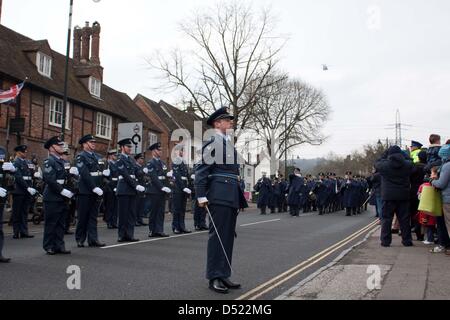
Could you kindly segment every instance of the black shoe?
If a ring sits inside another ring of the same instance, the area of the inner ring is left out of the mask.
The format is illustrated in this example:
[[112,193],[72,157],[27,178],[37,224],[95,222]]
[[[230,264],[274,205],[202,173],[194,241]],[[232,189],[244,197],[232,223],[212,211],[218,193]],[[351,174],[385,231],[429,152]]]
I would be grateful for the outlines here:
[[400,230],[396,229],[392,229],[391,232],[393,234],[399,234],[400,232]]
[[383,247],[387,247],[386,248],[390,247],[390,244],[383,244],[382,242],[381,246]]
[[210,289],[218,293],[225,294],[226,294],[230,291],[228,289],[223,283],[220,279],[213,279],[215,280],[210,280],[209,286],[209,290]]
[[142,225],[140,226],[148,226],[148,224],[144,222],[139,223]]
[[56,250],[56,252],[55,250],[56,254],[68,255],[72,254],[70,253],[72,252],[64,249],[60,250]]
[[114,229],[113,226],[109,225],[108,224],[107,229],[111,230]]
[[173,231],[174,234],[178,235],[184,233],[182,231],[175,229]]
[[94,243],[89,244],[89,247],[94,248],[101,248],[106,246],[106,244],[98,242],[94,242]]
[[241,284],[235,283],[234,283],[228,279],[221,279],[222,283],[229,289],[239,289],[241,288]]
[[139,242],[141,240],[138,239],[132,238],[127,241],[131,243]]
[[2,256],[0,256],[0,263],[8,263],[12,260],[10,258],[6,258]]
[[200,228],[202,229],[200,230],[205,231],[209,231],[209,228],[206,226]]
[[403,246],[406,247],[413,247],[414,246],[412,242],[403,243],[402,241]]
[[195,231],[198,231],[196,232],[201,231],[204,229],[200,227],[195,227]]
[[23,233],[20,237],[25,239],[29,239],[34,238],[34,235],[24,234]]
[[80,248],[84,248],[85,246],[83,242],[77,242],[77,247]]
[[48,249],[47,251],[46,249],[46,254],[51,256],[56,255],[56,251],[52,249]]
[[171,236],[164,233],[159,233],[157,234],[156,235],[156,236],[162,238],[167,238]]
[[74,232],[68,231],[64,233],[66,234],[64,235],[74,235]]
[[13,237],[13,239],[20,239],[20,236],[18,234],[14,234]]
[[190,230],[182,230],[182,233],[185,234],[190,234],[193,232]]

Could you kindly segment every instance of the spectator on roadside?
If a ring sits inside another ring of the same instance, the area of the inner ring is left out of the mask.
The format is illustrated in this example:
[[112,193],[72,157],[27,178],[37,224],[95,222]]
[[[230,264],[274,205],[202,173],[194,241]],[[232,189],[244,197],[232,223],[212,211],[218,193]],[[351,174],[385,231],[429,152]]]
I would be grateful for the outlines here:
[[[437,222],[435,217],[427,213],[428,212],[418,211],[417,215],[417,219],[420,226],[424,228],[425,241],[424,242],[425,245],[429,245],[434,244],[434,240],[435,228]],[[420,200],[423,188],[427,186],[431,187],[431,182],[425,182],[419,187],[418,194],[418,199]],[[434,167],[431,171],[433,177],[437,177],[438,168]]]
[[394,213],[396,213],[400,226],[402,238],[402,244],[406,247],[413,246],[411,232],[410,214],[409,209],[410,185],[410,176],[412,172],[413,163],[405,158],[399,146],[392,146],[384,153],[381,159],[376,162],[375,167],[381,175],[381,194],[383,202],[382,228],[381,233],[381,245],[388,248],[392,242],[392,234],[391,230]]
[[414,163],[418,163],[420,162],[419,158],[419,154],[422,150],[423,144],[420,144],[422,143],[416,141],[412,141],[411,143],[410,150],[410,156]]
[[[439,177],[433,176],[432,185],[437,189],[441,190],[442,194],[443,206],[443,217],[438,217],[438,233],[441,233],[440,237],[442,242],[440,243],[441,247],[450,245],[449,236],[448,230],[450,230],[450,145],[448,144],[440,148],[439,155],[443,164],[440,170]],[[445,254],[450,255],[449,249]]]
[[424,237],[421,231],[421,225],[417,218],[417,211],[419,204],[419,200],[417,196],[419,191],[420,186],[424,183],[425,171],[425,167],[427,163],[427,155],[426,151],[421,151],[417,154],[417,158],[420,160],[414,164],[412,172],[410,179],[411,183],[410,200],[410,208],[411,220],[413,223],[413,227],[417,237],[417,241],[423,241]]
[[436,166],[440,167],[442,163],[439,156],[439,152],[441,147],[441,136],[436,134],[432,134],[429,139],[430,145],[427,151],[427,165],[425,168],[426,173],[430,173],[431,169],[432,168]]

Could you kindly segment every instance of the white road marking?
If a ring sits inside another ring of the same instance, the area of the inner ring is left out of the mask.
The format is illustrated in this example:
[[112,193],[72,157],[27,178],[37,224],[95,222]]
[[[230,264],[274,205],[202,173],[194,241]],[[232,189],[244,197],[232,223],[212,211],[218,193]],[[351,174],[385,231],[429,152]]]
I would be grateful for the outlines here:
[[262,224],[266,223],[275,222],[281,221],[281,219],[276,219],[272,220],[263,221],[252,223],[241,225],[239,226],[241,227],[245,227],[255,225]]

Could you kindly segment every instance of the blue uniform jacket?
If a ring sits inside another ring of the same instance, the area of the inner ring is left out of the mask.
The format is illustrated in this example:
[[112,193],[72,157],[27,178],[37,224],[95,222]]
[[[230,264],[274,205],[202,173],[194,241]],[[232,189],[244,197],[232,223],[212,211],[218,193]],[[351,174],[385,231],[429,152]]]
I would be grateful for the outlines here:
[[120,154],[118,158],[117,164],[117,169],[119,174],[119,178],[116,195],[119,196],[132,196],[137,194],[136,188],[137,186],[137,182],[136,175],[138,170],[136,162],[129,156],[122,154]]
[[167,167],[163,161],[159,159],[153,158],[148,162],[147,167],[149,171],[149,175],[151,179],[151,184],[148,189],[148,194],[162,194],[160,195],[166,194],[162,190],[165,186],[166,188],[168,183],[167,178]]
[[292,175],[288,178],[290,179],[288,197],[288,205],[291,206],[301,206],[303,205],[302,201],[304,190],[304,178],[296,176],[297,175]]
[[272,184],[269,178],[263,178],[258,181],[258,183],[254,186],[255,191],[259,192],[258,201],[257,206],[258,204],[258,209],[259,208],[270,205],[271,195],[273,191],[272,188]]
[[189,186],[188,171],[188,169],[185,163],[179,159],[174,162],[173,167],[173,178],[174,184],[173,193],[184,193],[184,191],[183,190]]
[[13,163],[17,171],[14,173],[15,181],[14,189],[11,193],[15,195],[29,195],[27,189],[32,187],[32,172],[29,166],[28,161],[17,157]]
[[49,158],[44,161],[43,179],[46,184],[43,195],[43,200],[46,202],[64,202],[66,198],[65,198],[60,194],[63,190],[69,176],[65,168],[65,161],[50,154]]
[[96,187],[100,187],[102,183],[103,178],[99,163],[100,157],[94,153],[90,153],[83,151],[77,156],[76,161],[76,165],[78,169],[80,174],[79,181],[79,194],[84,195],[93,195],[93,191]]
[[360,205],[360,187],[358,182],[352,179],[350,181],[346,181],[345,183],[344,190],[344,205],[346,208],[350,208],[359,207]]
[[205,143],[202,150],[203,160],[195,166],[195,190],[197,199],[206,197],[211,205],[215,205],[224,206],[236,209],[243,208],[248,206],[240,186],[239,177],[239,168],[237,152],[231,141],[227,141],[222,135],[216,134],[211,140]]

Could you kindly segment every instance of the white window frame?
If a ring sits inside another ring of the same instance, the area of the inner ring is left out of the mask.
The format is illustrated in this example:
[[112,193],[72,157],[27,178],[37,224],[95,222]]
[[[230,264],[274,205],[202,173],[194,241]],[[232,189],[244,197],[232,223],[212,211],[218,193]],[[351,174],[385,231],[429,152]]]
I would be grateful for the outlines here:
[[46,77],[51,78],[52,64],[52,58],[49,56],[43,53],[39,52],[37,52],[36,59],[36,63],[38,71],[40,74]]
[[96,116],[96,136],[107,140],[111,140],[112,134],[112,120],[113,122],[112,116],[102,113],[98,112]]
[[102,85],[101,81],[93,77],[90,77],[89,80],[89,90],[91,95],[96,97],[99,98],[101,97],[101,89]]
[[[57,103],[61,104],[57,107],[63,108],[63,100],[53,97],[50,98],[49,107],[49,125],[60,128],[62,128],[62,114],[63,110],[55,110],[57,106]],[[65,129],[70,131],[70,106],[69,102],[67,102],[66,111]],[[57,115],[61,115],[61,120],[59,123],[57,120]]]
[[158,142],[158,135],[152,132],[149,132],[149,146],[151,146],[156,143]]

